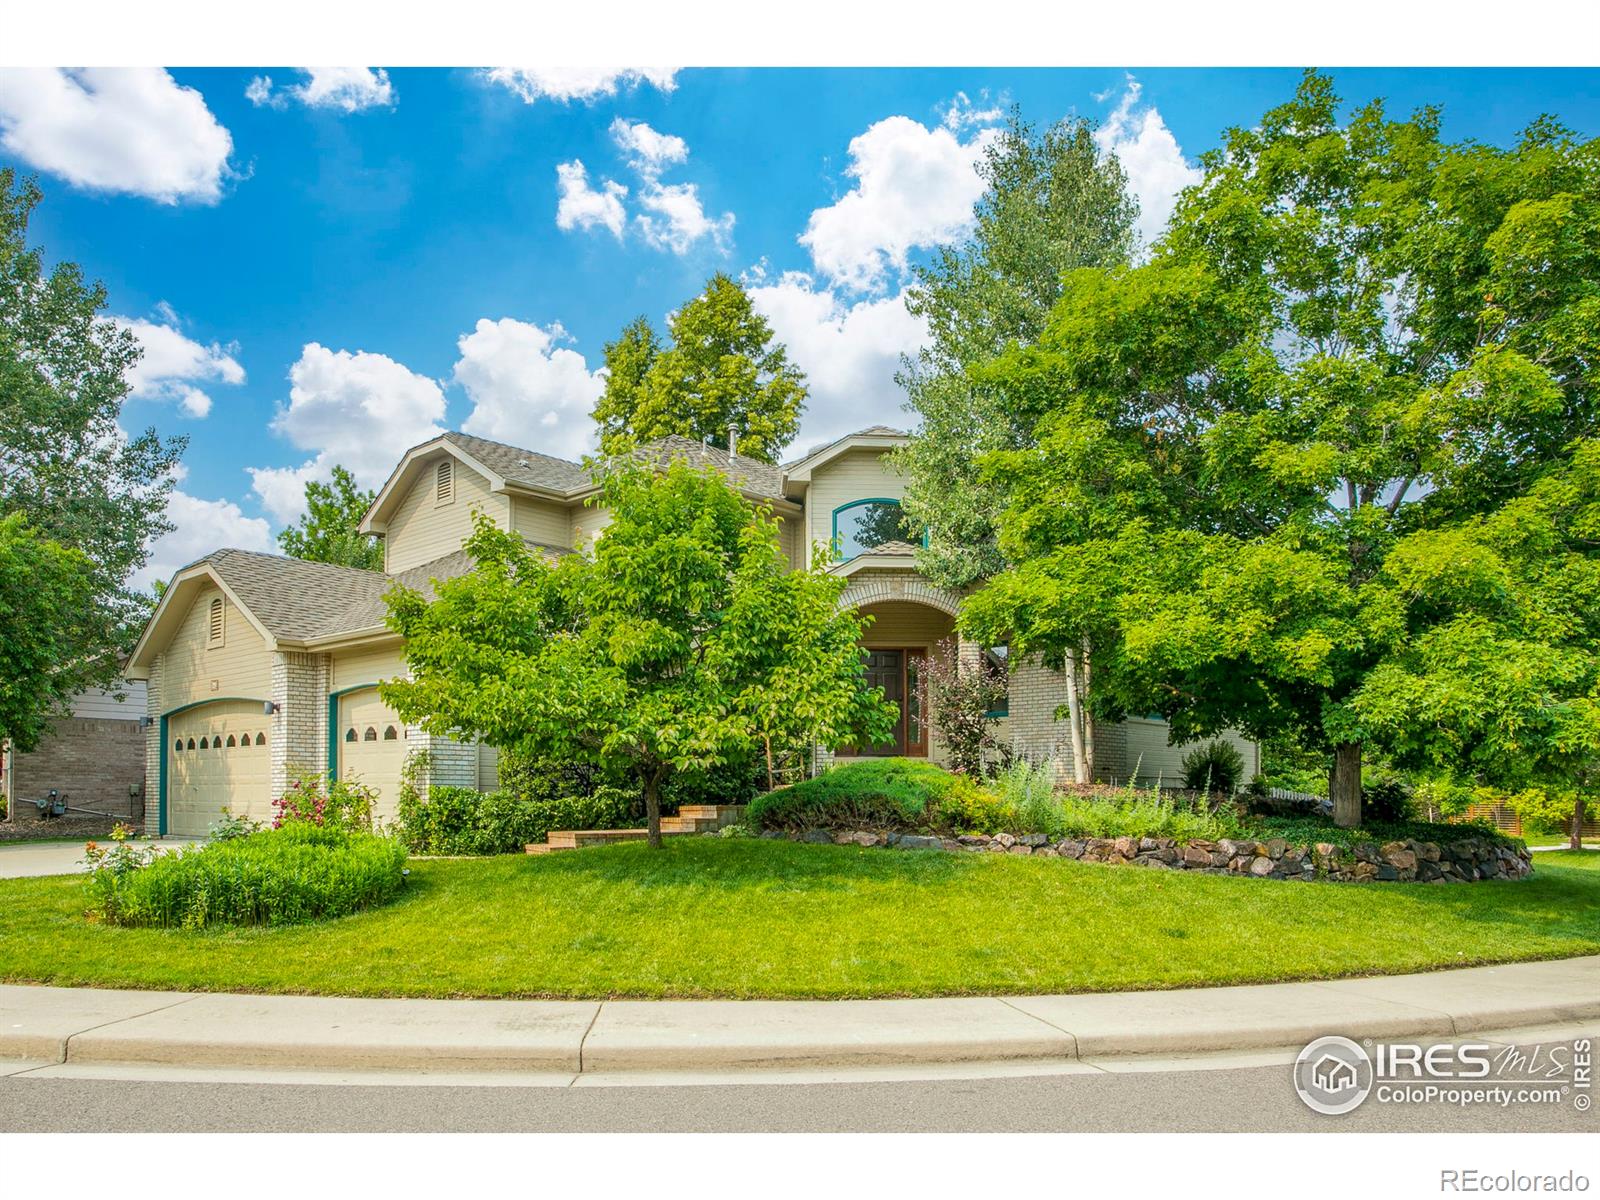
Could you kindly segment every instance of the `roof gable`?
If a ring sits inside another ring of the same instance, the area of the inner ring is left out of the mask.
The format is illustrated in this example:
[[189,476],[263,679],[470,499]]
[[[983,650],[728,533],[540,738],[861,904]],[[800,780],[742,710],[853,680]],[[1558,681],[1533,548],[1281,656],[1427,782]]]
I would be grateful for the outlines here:
[[856,450],[894,450],[910,441],[909,433],[880,425],[843,436],[813,450],[805,456],[786,465],[782,470],[786,483],[809,484],[815,470],[843,454]]

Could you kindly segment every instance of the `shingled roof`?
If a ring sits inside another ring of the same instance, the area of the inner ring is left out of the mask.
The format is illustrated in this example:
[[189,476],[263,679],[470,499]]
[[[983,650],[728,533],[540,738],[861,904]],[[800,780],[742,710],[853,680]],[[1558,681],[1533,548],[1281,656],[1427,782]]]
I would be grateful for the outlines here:
[[[383,596],[395,582],[421,592],[427,599],[433,599],[432,581],[452,579],[471,572],[474,560],[462,549],[394,575],[237,549],[222,549],[190,565],[209,564],[242,604],[275,638],[298,643],[382,627],[388,610]],[[571,552],[564,549],[529,543],[555,556]]]
[[442,439],[451,443],[511,483],[565,493],[583,490],[592,485],[591,477],[579,464],[504,443],[494,441],[451,430],[442,435]]
[[783,472],[779,466],[746,456],[732,457],[725,449],[678,435],[671,435],[641,445],[636,453],[648,462],[662,465],[675,458],[685,458],[692,466],[703,469],[710,466],[725,475],[744,491],[767,498],[782,498]]

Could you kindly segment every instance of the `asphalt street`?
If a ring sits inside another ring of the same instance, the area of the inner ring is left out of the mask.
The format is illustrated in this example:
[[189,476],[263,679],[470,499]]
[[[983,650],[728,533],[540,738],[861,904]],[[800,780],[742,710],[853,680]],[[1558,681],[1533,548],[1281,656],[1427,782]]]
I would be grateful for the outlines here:
[[1595,1112],[1579,1113],[1569,1104],[1507,1108],[1368,1104],[1344,1117],[1319,1116],[1302,1106],[1291,1086],[1288,1066],[876,1082],[546,1087],[350,1085],[26,1078],[0,1078],[0,1130],[113,1132],[284,1131],[404,1132],[420,1131],[549,1132],[1235,1132],[1239,1131],[1596,1132]]

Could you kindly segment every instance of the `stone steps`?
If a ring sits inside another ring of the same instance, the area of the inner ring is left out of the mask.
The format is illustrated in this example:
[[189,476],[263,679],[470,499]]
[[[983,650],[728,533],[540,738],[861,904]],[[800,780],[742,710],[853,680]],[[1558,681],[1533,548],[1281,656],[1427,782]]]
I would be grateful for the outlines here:
[[[683,836],[714,832],[739,821],[744,814],[744,805],[683,805],[677,817],[661,819],[662,836]],[[649,832],[644,828],[602,830],[561,830],[549,832],[545,843],[528,844],[525,849],[529,855],[540,855],[595,846],[646,840]]]

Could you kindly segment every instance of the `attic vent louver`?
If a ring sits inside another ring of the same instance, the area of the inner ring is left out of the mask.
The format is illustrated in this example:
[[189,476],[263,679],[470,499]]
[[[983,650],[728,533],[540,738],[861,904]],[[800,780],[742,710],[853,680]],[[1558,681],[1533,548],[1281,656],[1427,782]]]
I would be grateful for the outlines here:
[[436,504],[443,505],[453,502],[454,494],[453,459],[445,459],[439,463],[436,469]]
[[223,640],[224,630],[224,606],[222,598],[212,598],[209,607],[209,618],[208,639],[209,643],[219,643]]

